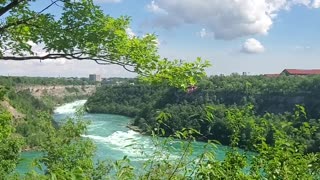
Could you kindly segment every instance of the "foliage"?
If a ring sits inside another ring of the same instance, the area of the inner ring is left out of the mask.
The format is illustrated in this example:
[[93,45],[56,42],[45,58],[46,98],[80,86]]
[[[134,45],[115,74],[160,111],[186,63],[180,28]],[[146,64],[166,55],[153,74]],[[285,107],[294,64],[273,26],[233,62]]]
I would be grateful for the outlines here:
[[0,177],[4,177],[15,169],[16,165],[18,162],[19,158],[19,154],[21,150],[22,142],[21,138],[13,134],[14,130],[12,126],[12,117],[9,113],[4,111],[5,110],[0,109],[0,157],[1,161],[0,166]]
[[4,96],[6,95],[7,91],[5,87],[4,86],[0,86],[0,101],[4,100]]
[[66,78],[62,77],[58,78],[50,77],[23,77],[5,76],[0,76],[0,83],[2,86],[9,87],[14,87],[38,85],[47,86],[45,85],[50,85],[54,86],[59,85],[85,85],[94,84],[96,83],[88,80],[90,79],[86,78]]
[[[71,81],[66,79],[58,78],[50,78],[28,77],[0,77],[0,83],[4,86],[0,86],[0,99],[8,101],[10,105],[14,107],[19,113],[22,113],[22,116],[18,119],[14,119],[12,122],[16,130],[15,132],[20,135],[23,139],[25,143],[22,149],[34,149],[39,147],[41,143],[45,140],[46,129],[40,128],[45,122],[43,118],[40,118],[40,112],[45,112],[52,113],[54,108],[57,104],[61,104],[72,101],[76,99],[83,98],[87,98],[79,95],[65,96],[62,98],[49,95],[44,95],[41,99],[35,97],[30,93],[28,89],[24,90],[19,90],[19,88],[30,85],[55,85],[59,84],[66,85],[74,85],[78,83],[80,86],[83,81],[81,80],[77,80]],[[51,117],[50,119],[55,127],[57,125]],[[71,91],[75,91],[75,88],[71,87],[70,88]]]
[[[61,58],[72,60],[85,60],[94,61],[100,64],[114,64],[122,66],[125,69],[132,72],[138,73],[139,77],[147,82],[165,82],[173,86],[181,88],[185,88],[190,85],[194,85],[198,79],[205,75],[204,68],[208,67],[209,63],[198,58],[195,62],[180,61],[176,60],[161,59],[157,51],[156,35],[152,34],[147,34],[141,37],[135,36],[131,36],[126,32],[130,25],[130,18],[126,16],[115,18],[104,14],[100,7],[94,4],[92,0],[71,1],[73,0],[53,1],[16,1],[5,0],[0,2],[0,16],[1,20],[0,29],[0,58],[4,60],[17,60],[15,61],[38,59],[42,60],[51,59],[55,60]],[[43,46],[46,55],[38,55],[32,48],[32,44]],[[33,5],[41,3],[45,6],[42,10],[34,10]],[[58,7],[60,11],[49,11],[48,9],[53,10]]]
[[[95,147],[92,141],[85,139],[81,138],[81,135],[85,133],[87,123],[80,119],[76,118],[74,119],[70,119],[57,130],[52,126],[50,121],[43,125],[42,128],[47,129],[46,134],[46,140],[42,142],[41,146],[46,153],[40,160],[39,162],[44,164],[46,168],[45,170],[47,175],[50,177],[54,177],[58,179],[68,178],[85,179],[97,179],[100,175],[96,170],[96,168],[102,165],[95,166],[93,156],[95,151]],[[43,117],[44,119],[48,119],[48,117]]]
[[[17,162],[21,145],[19,138],[15,136],[11,122],[11,116],[5,112],[1,112],[0,119],[0,173],[1,177],[36,179],[100,179],[110,177],[114,179],[245,179],[315,179],[319,177],[319,153],[307,153],[310,149],[315,152],[320,151],[316,148],[319,143],[319,121],[307,117],[317,118],[319,103],[313,100],[318,98],[318,77],[302,78],[282,77],[275,79],[269,79],[262,77],[213,77],[199,83],[199,90],[186,95],[185,90],[190,86],[196,85],[198,80],[205,76],[204,69],[210,64],[200,59],[191,63],[174,60],[161,59],[157,53],[156,36],[151,34],[141,37],[129,37],[125,31],[129,26],[130,17],[113,18],[104,14],[101,9],[90,0],[74,1],[48,1],[46,8],[36,12],[31,6],[34,1],[4,0],[0,2],[0,59],[7,60],[56,59],[60,58],[95,61],[101,64],[116,64],[139,74],[140,79],[151,84],[162,82],[164,87],[134,87],[127,90],[133,99],[115,106],[124,94],[108,95],[100,92],[88,102],[88,110],[102,112],[108,111],[123,114],[127,111],[129,116],[137,116],[135,123],[154,135],[170,136],[184,140],[187,143],[181,143],[182,151],[179,159],[173,160],[168,156],[163,158],[162,144],[154,157],[159,157],[163,159],[151,159],[146,165],[143,172],[138,176],[126,157],[112,164],[115,171],[111,171],[112,166],[101,163],[95,164],[93,158],[95,147],[91,141],[80,136],[86,132],[86,122],[69,120],[59,128],[54,128],[49,116],[40,114],[38,118],[42,120],[36,130],[43,133],[43,140],[37,141],[43,149],[44,155],[39,161],[39,167],[44,164],[43,173],[31,172],[24,177],[9,174],[14,168]],[[222,161],[215,160],[214,151],[208,150],[195,160],[190,160],[189,156],[192,152],[192,141],[199,138],[221,140],[233,148]],[[7,95],[14,105],[20,109],[33,103],[25,112],[30,114],[36,109],[47,108],[24,92],[17,96],[12,90]],[[258,154],[251,160],[236,150],[236,146],[254,149]],[[281,113],[295,107],[302,95],[307,110],[298,105],[294,114],[271,115],[263,112]],[[31,43],[42,44],[48,53],[42,57],[31,50]],[[45,11],[57,4],[63,7],[60,14],[52,14]],[[25,97],[29,102],[19,101]],[[95,109],[106,103],[112,104],[101,106],[99,110]],[[135,106],[142,105],[141,111]],[[111,92],[114,88],[106,87]]]
[[[167,133],[162,128],[164,124],[169,123],[173,115],[165,112],[159,112],[156,119],[157,126],[152,133],[155,147],[155,151],[145,163],[142,169],[136,169],[127,157],[110,164],[102,162],[94,163],[93,157],[95,148],[93,143],[88,139],[80,137],[85,133],[87,123],[77,115],[75,119],[70,119],[58,129],[54,128],[50,120],[50,114],[41,114],[40,117],[45,122],[40,125],[41,128],[46,129],[45,140],[41,145],[43,149],[44,155],[38,162],[38,166],[42,173],[34,171],[30,172],[23,176],[16,174],[9,175],[8,173],[3,173],[10,179],[28,179],[32,178],[39,179],[99,179],[103,178],[108,179],[317,179],[320,174],[320,170],[319,153],[315,154],[311,153],[305,154],[306,147],[304,142],[297,141],[295,136],[312,136],[316,130],[313,126],[306,123],[299,127],[292,127],[290,123],[281,121],[279,125],[273,125],[269,118],[273,116],[266,116],[262,123],[258,121],[250,121],[253,133],[252,140],[253,146],[256,147],[257,153],[248,155],[240,152],[235,147],[240,141],[241,130],[248,117],[252,116],[252,106],[242,109],[228,109],[226,114],[228,123],[236,131],[231,131],[231,135],[232,139],[229,146],[233,146],[226,154],[225,158],[221,160],[217,160],[215,154],[216,143],[209,142],[205,145],[203,153],[196,157],[192,157],[193,151],[192,142],[202,133],[192,128],[182,128],[169,138],[162,140],[159,137]],[[178,158],[174,158],[168,153],[172,147],[173,138],[177,138],[181,140],[180,145],[181,152]],[[203,117],[206,122],[214,121],[214,116],[216,109],[212,107],[207,107],[204,111],[206,115]],[[267,145],[266,128],[271,126],[274,132],[274,145]],[[10,124],[5,125],[0,134],[5,135],[9,133],[4,129],[11,129]],[[303,107],[297,107],[296,116],[304,112]],[[294,134],[285,134],[282,129],[291,129]],[[41,166],[43,163],[45,167]]]
[[[275,141],[272,126],[280,126],[280,122],[285,122],[291,125],[282,130],[286,133],[296,137],[296,141],[302,142],[307,141],[307,152],[320,152],[320,123],[318,113],[319,103],[316,98],[319,94],[317,83],[320,79],[320,76],[298,77],[289,77],[285,76],[277,78],[272,78],[261,76],[230,76],[224,77],[218,76],[214,76],[200,80],[197,90],[191,93],[186,93],[185,91],[167,86],[150,86],[143,84],[136,83],[132,85],[125,84],[101,86],[95,94],[88,99],[86,106],[89,112],[108,113],[117,114],[135,117],[133,124],[140,127],[143,131],[151,133],[156,125],[159,110],[172,115],[162,126],[166,133],[165,136],[169,136],[184,128],[192,128],[201,132],[201,135],[195,137],[199,140],[217,140],[225,145],[229,145],[234,138],[231,136],[233,131],[237,131],[238,135],[234,136],[240,138],[237,146],[246,149],[257,150],[253,146],[255,137],[258,132],[253,131],[257,125],[254,122],[261,126],[259,131],[264,131],[264,135],[268,144],[273,145]],[[304,127],[305,121],[317,129],[312,136],[301,135],[296,135],[293,128]],[[211,107],[212,114],[209,120],[206,120],[208,110],[208,106]],[[272,122],[272,125],[266,124],[266,119]],[[229,116],[231,111],[238,116]],[[303,104],[303,106],[296,106],[295,103]],[[235,129],[239,123],[241,129]],[[293,109],[295,113],[290,113]]]
[[12,90],[8,92],[8,95],[7,95],[11,105],[18,110],[23,113],[31,117],[35,115],[37,111],[48,111],[52,110],[53,107],[48,107],[42,100],[38,99],[31,95],[31,93],[27,90],[21,91],[18,93],[16,93],[15,89],[10,89]]

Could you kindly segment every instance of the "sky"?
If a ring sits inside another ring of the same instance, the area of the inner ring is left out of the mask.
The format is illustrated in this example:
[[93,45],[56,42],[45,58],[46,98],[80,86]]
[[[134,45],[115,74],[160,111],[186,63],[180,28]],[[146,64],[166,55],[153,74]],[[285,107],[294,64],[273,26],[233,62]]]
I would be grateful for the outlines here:
[[[320,0],[94,0],[106,14],[116,17],[127,14],[132,20],[128,33],[137,36],[142,36],[147,33],[153,33],[157,35],[158,41],[159,54],[163,57],[171,59],[182,59],[188,61],[192,61],[199,57],[210,61],[213,66],[207,69],[207,75],[239,73],[245,72],[252,75],[259,74],[279,73],[284,69],[320,69]],[[92,73],[100,74],[104,77],[134,77],[135,73],[130,73],[117,66],[110,66],[98,65],[93,62],[83,62],[61,60],[57,61],[0,62],[0,74],[5,75],[26,76],[64,76],[68,77],[73,76],[85,77]]]

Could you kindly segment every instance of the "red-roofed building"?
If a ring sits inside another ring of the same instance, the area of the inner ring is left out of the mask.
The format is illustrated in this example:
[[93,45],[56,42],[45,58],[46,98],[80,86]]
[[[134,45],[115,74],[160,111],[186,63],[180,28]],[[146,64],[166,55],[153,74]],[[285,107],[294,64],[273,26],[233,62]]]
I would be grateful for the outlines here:
[[320,69],[311,69],[307,70],[299,69],[286,69],[284,70],[283,70],[281,74],[286,75],[320,75]]

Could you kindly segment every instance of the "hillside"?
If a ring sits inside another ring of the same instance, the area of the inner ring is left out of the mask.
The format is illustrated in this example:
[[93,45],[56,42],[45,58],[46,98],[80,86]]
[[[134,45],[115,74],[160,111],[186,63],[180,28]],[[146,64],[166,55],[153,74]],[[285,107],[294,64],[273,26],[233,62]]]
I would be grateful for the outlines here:
[[[251,140],[254,135],[253,128],[263,126],[268,126],[262,128],[267,130],[263,136],[269,144],[274,144],[275,127],[282,127],[282,123],[288,123],[288,129],[276,129],[283,133],[290,135],[294,134],[295,128],[301,129],[305,126],[314,127],[316,130],[313,136],[294,137],[295,141],[304,141],[309,151],[316,152],[320,152],[320,125],[319,116],[320,103],[319,99],[320,93],[319,88],[320,76],[300,77],[289,77],[285,76],[277,78],[272,78],[261,76],[215,76],[203,80],[199,83],[195,91],[189,93],[185,91],[164,86],[150,86],[142,84],[131,85],[107,86],[99,88],[95,94],[88,99],[86,106],[89,112],[100,113],[109,113],[129,116],[135,118],[133,125],[140,127],[144,131],[150,133],[155,129],[163,128],[165,136],[171,136],[185,128],[194,129],[200,133],[195,137],[199,140],[216,140],[225,145],[229,145],[232,141],[233,125],[242,123],[239,133],[240,136],[238,146],[247,149],[254,150]],[[230,114],[235,113],[234,117],[230,118]]]
[[53,96],[59,98],[61,98],[71,96],[88,96],[92,95],[95,91],[96,89],[96,85],[47,85],[27,85],[25,86],[17,86],[16,89],[17,92],[26,90],[30,92],[34,97],[39,98],[46,96]]
[[12,107],[8,101],[4,100],[2,101],[0,101],[0,105],[2,109],[4,109],[10,113],[13,117],[15,119],[22,119],[26,116],[20,112],[13,107]]
[[48,122],[57,128],[57,124],[52,119],[52,114],[55,106],[78,99],[87,98],[95,92],[96,85],[91,85],[81,80],[76,80],[72,81],[60,78],[43,78],[35,77],[37,78],[27,77],[0,77],[0,112],[9,112],[12,116],[13,124],[17,135],[23,139],[23,150],[29,150],[36,149],[39,145],[45,141],[44,136],[47,132],[45,127]]

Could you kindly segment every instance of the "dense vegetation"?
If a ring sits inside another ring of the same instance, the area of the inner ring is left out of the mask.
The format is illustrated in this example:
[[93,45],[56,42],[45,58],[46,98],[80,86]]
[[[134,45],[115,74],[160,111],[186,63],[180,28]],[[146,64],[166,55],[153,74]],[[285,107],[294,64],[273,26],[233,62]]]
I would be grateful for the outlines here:
[[63,77],[59,78],[49,77],[30,77],[24,76],[26,77],[12,76],[0,76],[0,84],[3,86],[14,86],[43,85],[81,85],[96,84],[96,82],[91,81],[90,82],[88,78],[67,78]]
[[[320,174],[319,153],[309,153],[319,151],[319,120],[308,118],[304,107],[299,105],[295,106],[293,113],[275,114],[270,113],[262,114],[258,113],[252,102],[238,105],[231,103],[222,104],[210,99],[209,95],[204,98],[200,96],[203,92],[211,90],[207,85],[213,83],[213,79],[222,77],[212,77],[201,82],[196,90],[188,93],[182,90],[161,86],[141,84],[135,80],[105,86],[98,90],[96,94],[89,99],[87,107],[90,111],[114,113],[137,117],[134,123],[153,135],[156,150],[154,156],[148,160],[143,168],[136,169],[126,157],[115,162],[94,162],[95,145],[89,140],[80,136],[85,133],[87,123],[81,120],[79,115],[76,119],[69,119],[65,124],[58,128],[52,122],[51,115],[43,112],[52,108],[42,101],[31,96],[28,92],[10,93],[11,88],[1,88],[1,99],[10,100],[21,111],[29,114],[24,121],[14,121],[9,113],[2,109],[0,115],[1,124],[0,151],[1,158],[0,175],[8,179],[105,179],[156,179],[161,176],[165,179],[214,179],[219,178],[232,179],[317,179]],[[32,171],[24,175],[13,173],[15,166],[19,160],[19,153],[22,147],[27,145],[36,146],[44,152],[45,156],[37,161],[38,167],[44,164],[46,168],[40,168],[37,172]],[[223,160],[217,160],[214,153],[215,143],[209,143],[202,154],[194,159],[189,159],[192,152],[192,143],[194,139],[211,140],[215,139],[232,147]],[[157,136],[168,136],[181,139],[181,154],[178,160],[164,154],[170,148],[171,140],[166,141],[158,140]],[[240,153],[235,147],[254,149],[258,154],[248,156]],[[231,83],[232,78],[238,79],[263,78],[259,77],[223,77]],[[221,100],[225,98],[218,96],[214,98]],[[266,83],[274,80],[265,79]],[[100,103],[95,106],[93,102]]]
[[[249,107],[252,109],[244,115],[247,118],[239,119],[239,124],[241,121],[239,147],[255,150],[250,139],[252,139],[252,126],[256,126],[253,122],[260,124],[266,120],[269,124],[265,135],[266,141],[270,145],[274,144],[274,127],[280,127],[280,123],[288,123],[288,128],[281,128],[283,132],[289,135],[295,134],[292,128],[302,128],[305,126],[311,126],[317,129],[313,135],[309,137],[301,136],[295,137],[297,141],[305,141],[307,144],[307,152],[320,152],[320,124],[319,117],[320,102],[317,97],[320,97],[319,88],[320,76],[300,77],[283,76],[278,78],[272,78],[261,76],[213,76],[199,82],[197,89],[191,93],[176,89],[163,86],[150,86],[142,84],[131,85],[105,86],[98,89],[95,95],[89,98],[87,105],[88,112],[109,113],[118,114],[135,117],[133,125],[138,126],[144,131],[150,133],[157,125],[157,118],[160,112],[164,112],[169,115],[166,122],[161,124],[161,128],[165,129],[166,136],[172,135],[183,128],[192,128],[198,130],[201,134],[196,137],[201,140],[217,140],[223,144],[228,145],[231,141],[231,135],[234,129],[228,120],[228,113],[233,112],[239,112]],[[214,112],[209,122],[204,120],[207,115],[208,107]]]
[[[25,175],[13,174],[23,143],[23,137],[17,131],[25,132],[25,128],[15,128],[11,114],[0,108],[0,179],[7,179],[318,179],[320,172],[319,154],[305,154],[307,145],[304,140],[308,139],[313,140],[317,128],[307,116],[303,107],[299,106],[293,115],[289,116],[293,118],[294,124],[290,119],[275,125],[273,116],[262,116],[264,109],[260,106],[259,97],[259,92],[264,92],[262,88],[254,88],[255,84],[234,82],[235,88],[224,85],[226,91],[215,92],[216,97],[207,94],[199,95],[202,86],[199,85],[199,90],[187,95],[183,91],[158,87],[144,88],[151,96],[144,99],[144,92],[139,98],[132,90],[132,98],[138,100],[130,100],[125,103],[113,101],[113,103],[120,103],[120,106],[114,106],[113,111],[117,113],[124,113],[120,110],[124,105],[129,109],[138,105],[144,106],[142,111],[132,110],[132,116],[137,115],[137,125],[145,124],[156,135],[169,135],[186,140],[183,145],[181,157],[177,160],[162,158],[163,146],[156,146],[158,150],[139,172],[130,165],[130,161],[126,157],[114,163],[94,162],[93,157],[95,147],[91,141],[80,136],[86,131],[86,123],[80,120],[70,120],[60,127],[54,128],[49,114],[41,112],[33,113],[37,108],[29,108],[25,110],[32,119],[30,129],[25,134],[32,136],[34,131],[41,133],[32,142],[37,143],[45,155],[38,161],[40,168],[40,172],[32,171]],[[136,72],[142,80],[151,83],[164,83],[170,86],[185,89],[190,85],[195,85],[199,79],[205,76],[204,68],[208,67],[209,63],[198,58],[195,62],[188,63],[178,60],[161,59],[157,52],[156,36],[148,34],[141,37],[130,37],[125,30],[130,27],[130,18],[124,17],[114,18],[106,14],[90,0],[73,1],[69,0],[59,1],[46,1],[43,9],[38,11],[33,6],[38,1],[10,0],[1,0],[0,5],[0,59],[9,60],[57,59],[59,58],[83,60],[89,60],[104,64],[117,64],[130,71]],[[184,118],[176,122],[184,126],[185,117],[189,117],[191,122],[201,116],[201,121],[216,122],[216,117],[224,119],[223,123],[230,129],[229,142],[233,148],[222,161],[217,161],[210,148],[195,160],[189,160],[190,145],[193,139],[203,134],[194,123],[189,127],[181,127],[174,129],[167,124],[170,121],[176,121],[171,112],[157,110],[181,110],[175,106],[186,108],[179,113],[185,113]],[[14,99],[14,93],[10,94],[12,84],[6,85],[0,89],[0,99],[16,101],[19,108],[29,105],[26,101],[30,101],[42,107],[41,102],[35,103],[36,99],[31,98],[26,92]],[[235,149],[244,140],[249,140],[259,153],[250,161]],[[43,55],[33,52],[31,44],[43,44],[47,54]],[[104,106],[96,99],[90,103],[95,107],[102,106],[99,112],[108,112],[108,106]],[[205,112],[205,117],[190,113],[189,104],[195,107],[194,112],[198,111]],[[249,127],[250,138],[242,138],[243,127]],[[242,105],[250,103],[256,104],[254,111],[252,106],[237,107],[232,104]],[[306,105],[311,117],[316,117],[317,112],[309,109]],[[273,142],[267,142],[267,135],[271,132]],[[240,93],[230,99],[226,93]],[[53,7],[58,7],[59,11],[51,10],[45,11]],[[220,104],[226,104],[226,108],[218,108]],[[278,92],[280,96],[284,92],[292,92],[286,90]],[[102,101],[106,96],[100,92]],[[283,105],[284,110],[292,107]],[[210,87],[210,82],[203,85]],[[150,98],[155,101],[146,102]],[[124,89],[124,93],[118,95],[127,95]],[[46,167],[41,169],[41,163]],[[88,103],[89,110],[93,110]],[[292,93],[301,93],[296,90]],[[24,101],[19,99],[27,97]],[[248,93],[254,93],[251,97]],[[216,116],[219,111],[221,115]],[[316,83],[306,83],[312,85]],[[273,90],[271,85],[269,90]]]
[[[214,153],[215,143],[208,143],[205,147],[205,151],[200,155],[194,159],[189,158],[192,152],[192,144],[194,137],[200,134],[197,130],[189,128],[184,128],[180,131],[176,131],[172,137],[182,139],[181,144],[181,153],[179,159],[172,159],[172,157],[166,155],[166,151],[170,148],[171,140],[163,141],[158,139],[157,137],[166,133],[165,130],[160,127],[163,122],[167,122],[170,115],[164,112],[160,113],[156,119],[157,125],[157,130],[153,132],[156,150],[153,156],[141,167],[132,166],[129,159],[125,157],[123,159],[113,162],[94,162],[93,157],[95,150],[95,146],[89,139],[81,138],[81,134],[85,133],[87,124],[77,116],[76,119],[70,119],[58,129],[54,128],[49,119],[50,114],[41,114],[39,117],[43,123],[39,124],[39,128],[46,131],[43,135],[44,140],[40,145],[44,153],[43,157],[39,159],[36,163],[40,169],[37,171],[31,171],[24,175],[12,173],[19,158],[19,149],[21,146],[21,142],[14,134],[14,130],[10,124],[11,122],[10,114],[3,112],[0,117],[1,122],[0,135],[0,154],[2,160],[0,164],[0,174],[2,178],[7,179],[147,179],[251,179],[318,179],[320,172],[319,154],[305,154],[306,143],[303,141],[296,141],[295,136],[299,137],[303,136],[307,137],[313,135],[315,128],[306,124],[298,128],[292,127],[288,124],[284,122],[280,122],[281,127],[292,129],[293,134],[288,135],[278,128],[274,126],[274,145],[270,146],[266,143],[265,135],[269,126],[268,119],[263,119],[259,122],[251,121],[252,125],[252,135],[251,141],[259,153],[254,155],[249,156],[242,154],[235,148],[239,142],[240,133],[244,120],[252,116],[252,107],[248,106],[247,108],[234,110],[227,113],[226,119],[232,128],[230,146],[233,148],[227,152],[226,157],[222,160],[217,160]],[[204,117],[204,121],[211,121],[214,113],[214,109],[208,108],[206,117]],[[304,115],[303,108],[296,111],[296,115]],[[42,168],[41,164],[44,164],[46,168]]]
[[[21,117],[15,117],[13,123],[15,129],[15,133],[19,135],[24,143],[23,144],[23,149],[33,149],[38,147],[44,140],[44,134],[46,134],[46,130],[40,127],[45,123],[43,118],[40,117],[40,114],[45,113],[52,114],[53,110],[56,105],[75,100],[81,98],[86,98],[79,95],[65,96],[61,98],[57,97],[47,94],[39,98],[33,96],[28,89],[23,90],[18,89],[25,86],[27,87],[35,85],[39,85],[43,86],[50,85],[83,85],[83,83],[87,84],[88,82],[86,79],[85,81],[79,80],[70,80],[63,78],[55,78],[33,77],[6,77],[2,76],[0,79],[0,93],[1,97],[0,102],[3,100],[7,102],[18,112],[21,114]],[[78,89],[72,86],[65,89],[68,91],[77,91]],[[48,116],[50,121],[56,126],[56,124],[50,116]],[[3,112],[8,107],[4,107],[0,106]]]

